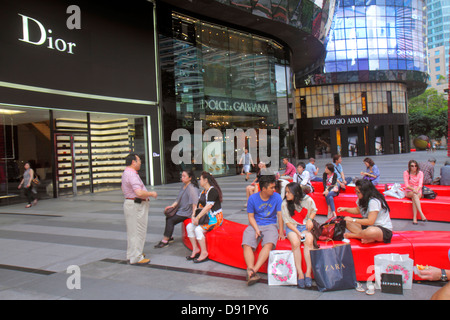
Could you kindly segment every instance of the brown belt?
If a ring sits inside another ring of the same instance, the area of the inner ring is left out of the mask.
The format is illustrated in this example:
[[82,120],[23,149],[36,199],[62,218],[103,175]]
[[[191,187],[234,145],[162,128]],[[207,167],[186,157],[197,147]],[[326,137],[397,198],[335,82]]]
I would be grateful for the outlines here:
[[128,200],[132,200],[141,199],[141,201],[149,201],[149,199],[135,198],[125,198]]

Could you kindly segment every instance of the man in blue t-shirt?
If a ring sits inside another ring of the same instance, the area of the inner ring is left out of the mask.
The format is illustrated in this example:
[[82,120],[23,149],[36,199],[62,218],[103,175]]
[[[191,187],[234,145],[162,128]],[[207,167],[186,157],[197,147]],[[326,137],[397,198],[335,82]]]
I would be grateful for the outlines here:
[[[273,175],[263,175],[260,179],[259,183],[261,191],[248,197],[247,210],[249,221],[249,226],[244,230],[242,244],[244,253],[244,257],[247,267],[247,285],[255,284],[260,278],[257,274],[258,270],[267,260],[271,251],[276,245],[278,240],[284,240],[284,235],[283,222],[281,214],[281,208],[282,200],[280,195],[275,192],[276,180]],[[262,248],[260,252],[256,264],[254,253],[260,241]]]

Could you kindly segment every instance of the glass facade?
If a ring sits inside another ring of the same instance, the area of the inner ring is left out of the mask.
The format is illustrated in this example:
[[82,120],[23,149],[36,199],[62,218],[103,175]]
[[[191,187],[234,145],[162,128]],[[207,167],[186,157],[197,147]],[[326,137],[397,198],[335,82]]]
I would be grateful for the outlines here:
[[25,163],[29,162],[40,179],[40,183],[35,189],[39,199],[51,198],[55,195],[73,195],[101,191],[112,190],[120,188],[122,173],[125,167],[125,156],[132,151],[142,156],[142,166],[139,173],[143,181],[149,184],[149,163],[144,155],[148,154],[148,122],[145,116],[81,112],[0,104],[0,202],[24,202],[24,196],[18,186],[22,178]]
[[405,70],[426,72],[426,59],[423,38],[423,0],[341,0],[339,9],[337,9],[329,39],[325,64],[325,73],[367,70],[371,71],[384,70]]
[[[163,82],[163,96],[165,108],[164,118],[177,120],[169,123],[165,121],[165,133],[166,149],[174,145],[169,140],[173,131],[179,128],[187,129],[193,136],[195,123],[201,123],[202,130],[213,128],[224,132],[228,129],[278,129],[278,107],[277,96],[288,93],[287,81],[277,83],[277,79],[285,79],[289,72],[283,46],[272,40],[219,25],[213,24],[173,12],[170,32],[160,35],[160,51]],[[181,163],[181,168],[175,168],[170,156],[170,150],[166,151],[167,182],[180,178],[176,175],[172,177],[170,173],[186,167],[192,167],[199,171],[205,170],[217,175],[236,174],[238,169],[232,164],[212,165],[204,164]],[[224,158],[224,154],[213,155],[219,164]],[[240,156],[243,150],[236,150],[236,156]],[[221,143],[226,143],[227,138],[225,134]],[[205,142],[201,150],[194,150],[194,152],[202,152]],[[255,163],[257,155],[252,155]]]
[[[309,0],[215,0],[218,2],[232,6],[261,17],[272,20],[281,22],[306,31],[316,36],[324,32],[326,30],[321,29],[323,21],[328,20],[329,5],[336,0],[317,0],[313,1]],[[317,37],[323,42],[324,37]],[[334,9],[334,3],[330,6]]]

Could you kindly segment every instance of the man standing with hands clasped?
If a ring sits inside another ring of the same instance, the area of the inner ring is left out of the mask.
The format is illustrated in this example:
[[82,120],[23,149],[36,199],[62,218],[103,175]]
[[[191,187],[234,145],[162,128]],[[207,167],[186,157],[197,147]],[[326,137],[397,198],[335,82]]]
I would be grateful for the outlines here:
[[148,264],[151,259],[146,259],[143,253],[146,238],[149,206],[149,197],[157,198],[157,192],[148,192],[140,178],[138,172],[141,166],[141,160],[137,154],[131,153],[125,158],[126,162],[126,167],[122,175],[122,189],[125,198],[123,206],[127,229],[127,258],[130,264]]

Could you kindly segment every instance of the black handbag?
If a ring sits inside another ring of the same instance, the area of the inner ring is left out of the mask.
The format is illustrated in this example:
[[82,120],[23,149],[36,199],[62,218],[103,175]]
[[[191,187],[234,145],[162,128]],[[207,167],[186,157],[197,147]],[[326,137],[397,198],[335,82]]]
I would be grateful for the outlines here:
[[321,292],[339,290],[354,289],[357,285],[353,256],[350,244],[346,244],[344,245],[338,245],[328,248],[313,250],[310,251],[314,277],[319,291]]
[[[209,216],[207,212],[206,214],[205,214],[201,217],[199,221],[199,225],[205,225],[209,224]],[[197,208],[195,212],[195,213],[194,217],[198,217],[196,216],[201,212],[203,208]]]
[[433,190],[425,186],[423,186],[422,191],[423,197],[427,199],[435,199],[437,195]]

